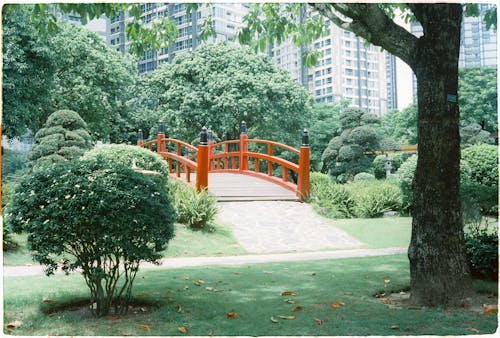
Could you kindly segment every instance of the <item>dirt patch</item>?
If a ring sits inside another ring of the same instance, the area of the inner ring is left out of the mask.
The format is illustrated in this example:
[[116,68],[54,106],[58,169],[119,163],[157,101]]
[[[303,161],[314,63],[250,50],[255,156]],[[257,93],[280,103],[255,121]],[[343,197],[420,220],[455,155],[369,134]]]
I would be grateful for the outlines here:
[[[492,314],[498,312],[498,296],[493,294],[477,293],[475,295],[468,299],[467,305],[461,309],[463,310],[477,313]],[[385,297],[380,297],[381,302],[386,305],[390,307],[396,308],[415,309],[422,309],[421,307],[417,307],[411,304],[410,300],[411,292],[408,291],[404,292],[403,291],[398,293],[392,293]]]

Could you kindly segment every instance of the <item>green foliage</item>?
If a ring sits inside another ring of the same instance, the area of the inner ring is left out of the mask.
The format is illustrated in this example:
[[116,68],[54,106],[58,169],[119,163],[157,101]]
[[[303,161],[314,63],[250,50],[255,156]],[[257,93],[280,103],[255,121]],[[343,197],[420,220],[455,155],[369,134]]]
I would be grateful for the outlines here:
[[350,192],[342,185],[334,183],[330,180],[329,176],[325,174],[317,173],[312,172],[310,177],[311,187],[311,193],[313,205],[319,213],[328,217],[337,218],[350,218],[354,216],[354,212],[355,202]]
[[141,169],[145,170],[154,171],[161,175],[151,175],[150,177],[160,185],[164,185],[167,183],[169,172],[168,167],[162,157],[156,153],[152,152],[147,149],[141,148],[137,146],[113,144],[93,148],[93,149],[86,152],[82,157],[83,160],[91,160],[102,164],[108,167],[112,167],[115,165],[121,165],[131,167],[132,169],[134,162],[137,169]]
[[470,179],[474,182],[487,186],[498,187],[498,147],[494,145],[479,144],[481,145],[475,145],[467,148],[462,151],[462,159],[468,163],[471,169],[471,174]]
[[496,230],[492,231],[488,229],[488,225],[484,226],[472,227],[470,232],[465,232],[465,241],[467,257],[471,274],[475,277],[488,280],[498,280],[498,231]]
[[170,195],[175,209],[178,216],[178,223],[185,224],[191,228],[197,230],[202,229],[210,231],[213,229],[213,223],[218,211],[216,200],[205,191],[197,192],[193,187],[179,181],[174,180],[169,183]]
[[85,151],[91,147],[91,138],[86,129],[86,123],[76,112],[69,110],[60,110],[50,114],[44,127],[35,134],[35,144],[28,156],[31,163],[35,168],[43,165],[75,159],[81,156]]
[[27,161],[27,155],[19,151],[2,147],[2,177],[3,179],[8,176],[20,170],[26,169]]
[[3,49],[4,57],[3,88],[4,99],[3,106],[4,118],[2,129],[10,137],[23,135],[27,129],[37,131],[54,110],[67,109],[77,111],[88,124],[90,132],[98,139],[123,140],[123,130],[129,128],[127,124],[129,109],[127,102],[133,96],[132,91],[136,76],[136,71],[131,60],[127,60],[116,51],[107,47],[104,41],[96,34],[88,30],[66,22],[58,23],[58,29],[50,34],[40,34],[30,18],[33,9],[32,5],[8,5],[9,9],[3,13],[4,25],[4,40]]
[[348,188],[352,193],[356,202],[354,210],[356,217],[367,218],[374,218],[383,216],[385,212],[392,211],[400,211],[402,206],[402,195],[398,185],[390,182],[372,180],[370,181],[353,182],[348,184]]
[[490,133],[482,129],[481,125],[477,123],[473,123],[460,129],[461,147],[467,147],[472,145],[484,143],[485,144],[494,144],[494,139],[490,135]]
[[[1,189],[2,189],[1,199],[2,205],[2,214],[4,214],[5,209],[12,199],[13,193],[17,183],[3,181]],[[3,234],[3,251],[11,251],[17,248],[18,245],[12,238],[10,227],[5,224],[2,228]],[[5,216],[4,219],[5,221]]]
[[233,139],[239,136],[240,122],[247,121],[249,136],[256,135],[260,138],[273,140],[292,145],[298,145],[302,129],[307,126],[311,112],[309,95],[301,85],[291,80],[286,71],[278,69],[267,56],[254,54],[247,48],[232,46],[226,43],[218,44],[203,44],[192,52],[181,55],[175,58],[172,64],[165,63],[154,72],[148,80],[146,100],[158,100],[158,110],[161,118],[169,123],[165,125],[167,134],[179,139],[190,140],[195,139],[203,126],[211,129],[223,139]]
[[80,269],[91,292],[90,304],[92,313],[97,316],[103,316],[109,313],[113,305],[117,313],[127,312],[133,282],[141,261],[157,262],[168,241],[173,237],[173,223],[175,219],[175,213],[170,203],[166,189],[152,180],[148,176],[137,173],[128,167],[118,164],[112,166],[96,161],[82,161],[64,162],[41,168],[19,183],[9,207],[7,220],[13,231],[28,233],[28,244],[33,256],[34,260],[46,266],[46,274],[49,275],[59,268],[66,272]]
[[[343,183],[347,181],[352,180],[355,175],[361,172],[366,172],[370,170],[373,155],[367,154],[371,151],[380,148],[381,137],[373,127],[380,122],[375,115],[367,113],[360,109],[355,107],[350,107],[342,110],[340,116],[340,127],[341,131],[340,135],[331,139],[327,147],[324,151],[322,157],[323,166],[321,171],[326,171],[335,178],[337,182]],[[384,143],[389,145],[389,142]]]
[[497,67],[467,67],[459,70],[459,93],[460,119],[462,124],[467,125],[474,123],[479,124],[486,132],[496,132],[498,129],[497,114],[498,110],[497,101],[498,97],[497,78]]
[[[372,163],[373,169],[373,173],[376,179],[382,179],[386,178],[385,161],[387,155],[377,155]],[[403,157],[399,154],[390,154],[389,157],[391,161],[391,173],[394,174],[399,168],[403,162]]]
[[354,177],[354,182],[363,181],[368,181],[375,180],[376,177],[372,174],[370,173],[363,172],[356,174]]
[[391,110],[381,117],[381,128],[384,134],[401,143],[402,144],[412,145],[417,143],[417,105],[413,105],[401,111]]
[[404,211],[410,211],[413,204],[413,182],[418,159],[417,155],[413,155],[403,162],[397,171],[401,191],[402,195],[402,207]]

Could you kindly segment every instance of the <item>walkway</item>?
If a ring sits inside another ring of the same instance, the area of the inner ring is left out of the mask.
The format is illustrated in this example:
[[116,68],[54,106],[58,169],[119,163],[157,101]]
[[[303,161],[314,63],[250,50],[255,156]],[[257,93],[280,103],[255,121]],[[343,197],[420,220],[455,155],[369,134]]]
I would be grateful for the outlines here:
[[209,173],[208,178],[209,183],[208,188],[209,193],[216,197],[218,201],[298,201],[295,193],[278,185],[257,177],[235,173]]

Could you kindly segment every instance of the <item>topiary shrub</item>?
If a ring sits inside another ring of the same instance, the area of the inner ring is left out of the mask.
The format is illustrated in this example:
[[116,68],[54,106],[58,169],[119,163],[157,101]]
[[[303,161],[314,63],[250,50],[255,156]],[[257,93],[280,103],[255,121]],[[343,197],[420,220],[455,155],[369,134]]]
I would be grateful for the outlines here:
[[216,200],[205,191],[198,192],[191,186],[176,180],[172,180],[169,185],[170,195],[172,199],[174,207],[178,216],[178,222],[184,224],[193,229],[199,230],[203,229],[209,231],[213,231],[213,223],[218,211]]
[[354,176],[354,182],[363,181],[368,181],[375,180],[375,176],[372,174],[364,172],[360,173],[359,173]]
[[397,184],[384,181],[372,181],[353,182],[347,185],[348,189],[352,192],[355,200],[355,205],[354,209],[356,217],[367,218],[373,218],[383,216],[385,212],[392,211],[400,211],[402,206],[402,194]]
[[311,183],[311,195],[314,208],[321,214],[328,217],[337,218],[353,218],[355,202],[350,192],[342,185],[331,182],[328,175],[317,173],[312,173],[310,177]]
[[399,185],[401,190],[402,196],[402,207],[403,211],[408,212],[411,208],[413,204],[413,181],[417,164],[418,159],[417,155],[413,155],[406,160],[406,161],[402,163],[397,172],[399,180]]
[[467,197],[478,204],[483,214],[496,214],[498,211],[498,147],[494,145],[481,144],[474,145],[462,150],[462,160],[468,165],[468,178],[461,186],[461,193],[463,197]]
[[48,118],[43,128],[38,131],[35,135],[35,144],[28,156],[32,166],[36,168],[43,165],[66,161],[75,159],[81,156],[85,151],[91,147],[91,137],[87,130],[87,126],[85,122],[76,112],[69,110],[60,110],[51,114]]
[[490,232],[486,223],[486,226],[480,226],[471,227],[470,231],[465,233],[465,237],[466,253],[471,273],[473,277],[489,280],[498,280],[498,234],[497,230]]
[[[386,155],[377,155],[374,159],[372,163],[373,171],[373,173],[376,179],[385,179],[386,177],[385,162]],[[399,168],[403,162],[402,156],[399,154],[392,154],[391,156],[390,154],[391,164],[391,173],[395,173]]]
[[165,185],[168,179],[169,174],[167,165],[161,156],[147,149],[136,146],[129,145],[111,144],[112,145],[107,145],[96,147],[86,152],[82,157],[83,160],[87,160],[96,161],[108,167],[112,167],[116,164],[132,167],[133,163],[139,169],[154,171],[159,172],[159,176],[150,176],[161,184]]
[[166,189],[146,175],[137,173],[129,167],[116,163],[112,166],[93,160],[64,162],[42,167],[21,181],[15,190],[12,201],[8,208],[6,221],[16,233],[25,231],[28,235],[28,246],[35,261],[46,266],[45,273],[50,276],[59,268],[66,272],[80,270],[90,290],[90,310],[94,316],[106,316],[113,307],[115,313],[122,314],[127,311],[134,279],[142,261],[157,263],[168,242],[173,236],[173,225],[175,218],[175,212],[172,207]]

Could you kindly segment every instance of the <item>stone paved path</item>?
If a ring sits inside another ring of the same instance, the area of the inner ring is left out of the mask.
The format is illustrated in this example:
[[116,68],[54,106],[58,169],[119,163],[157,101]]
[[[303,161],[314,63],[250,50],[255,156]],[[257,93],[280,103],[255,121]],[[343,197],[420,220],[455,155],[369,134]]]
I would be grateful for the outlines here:
[[256,201],[252,202],[219,202],[220,210],[218,217],[219,222],[230,225],[233,229],[233,235],[243,248],[252,253],[264,253],[319,250],[328,249],[339,249],[359,247],[363,244],[343,231],[335,227],[327,220],[317,215],[309,204],[296,202],[278,201]]

